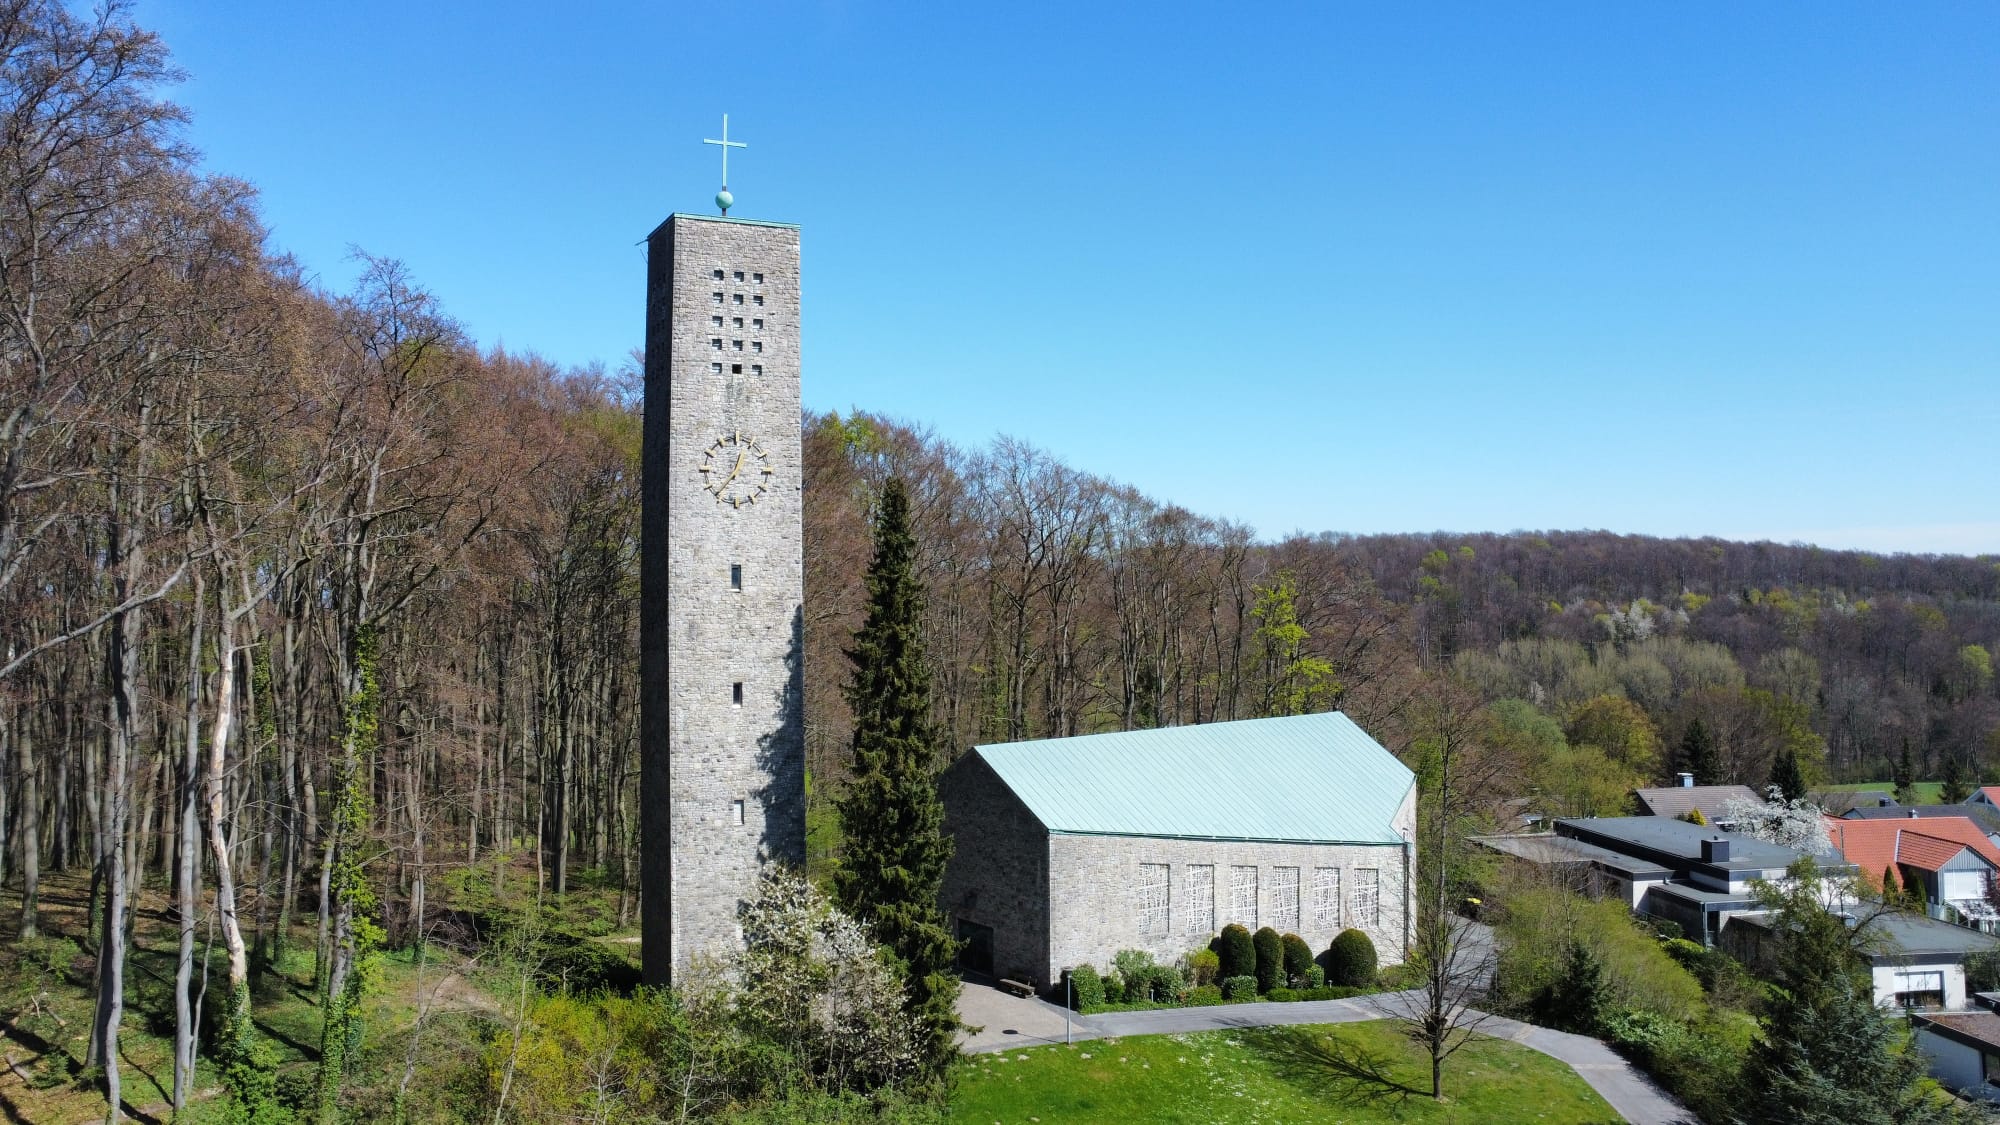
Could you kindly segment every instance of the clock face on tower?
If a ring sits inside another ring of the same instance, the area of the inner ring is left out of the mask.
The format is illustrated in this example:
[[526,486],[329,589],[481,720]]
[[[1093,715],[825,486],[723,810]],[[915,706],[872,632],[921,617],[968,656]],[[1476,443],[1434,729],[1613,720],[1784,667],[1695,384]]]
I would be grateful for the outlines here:
[[715,496],[718,502],[736,508],[753,503],[769,489],[774,473],[765,450],[749,435],[736,431],[718,438],[702,454],[697,470],[701,474],[705,489]]

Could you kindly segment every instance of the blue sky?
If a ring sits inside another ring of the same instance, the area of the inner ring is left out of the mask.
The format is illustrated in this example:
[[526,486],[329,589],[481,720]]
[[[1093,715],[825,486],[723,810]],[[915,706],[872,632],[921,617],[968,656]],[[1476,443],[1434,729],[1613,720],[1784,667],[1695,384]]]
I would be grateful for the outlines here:
[[2000,4],[1246,6],[792,3],[239,3],[139,0],[137,18],[163,35],[191,79],[178,90],[209,168],[258,184],[275,242],[336,289],[352,280],[349,245],[405,260],[476,339],[570,363],[617,362],[642,339],[643,236],[670,211],[710,211],[720,114],[750,147],[730,160],[737,215],[803,224],[807,405],[884,411],[970,445],[1007,432],[1161,499],[1250,523],[1260,532],[1583,528],[1789,540],[1882,550],[2000,552]]

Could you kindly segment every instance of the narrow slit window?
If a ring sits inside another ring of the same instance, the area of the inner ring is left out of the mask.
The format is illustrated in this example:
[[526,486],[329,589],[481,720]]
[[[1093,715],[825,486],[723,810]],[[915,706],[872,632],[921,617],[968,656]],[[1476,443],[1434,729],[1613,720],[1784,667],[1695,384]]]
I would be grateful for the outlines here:
[[732,823],[737,826],[745,825],[745,800],[738,799],[732,802],[731,813]]
[[743,704],[744,696],[744,687],[743,683],[739,681],[732,684],[732,705],[738,707]]
[[729,582],[732,590],[741,590],[743,586],[742,568],[741,564],[732,564],[729,569]]

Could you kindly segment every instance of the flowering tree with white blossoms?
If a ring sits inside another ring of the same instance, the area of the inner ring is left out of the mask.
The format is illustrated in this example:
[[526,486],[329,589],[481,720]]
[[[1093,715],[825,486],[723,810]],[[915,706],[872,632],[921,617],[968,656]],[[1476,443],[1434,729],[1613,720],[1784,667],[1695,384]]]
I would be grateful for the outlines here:
[[1810,854],[1823,853],[1831,845],[1823,810],[1811,800],[1799,799],[1788,801],[1752,801],[1740,798],[1730,798],[1725,805],[1723,820],[1733,823],[1735,831],[1764,841]]

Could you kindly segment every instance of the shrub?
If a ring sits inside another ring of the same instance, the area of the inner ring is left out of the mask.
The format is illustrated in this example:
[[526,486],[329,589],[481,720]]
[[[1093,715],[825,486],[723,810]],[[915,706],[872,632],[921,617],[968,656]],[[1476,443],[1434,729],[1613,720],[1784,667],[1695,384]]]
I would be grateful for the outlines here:
[[1125,949],[1113,954],[1112,965],[1118,976],[1127,982],[1128,987],[1144,978],[1145,973],[1156,964],[1151,954],[1141,950]]
[[1180,972],[1172,966],[1152,965],[1143,970],[1141,976],[1132,984],[1128,986],[1128,1000],[1150,1000],[1156,1002],[1172,1002],[1179,999],[1184,989],[1184,983]]
[[1256,956],[1254,945],[1249,931],[1240,924],[1232,923],[1224,927],[1210,947],[1218,954],[1218,975],[1224,980],[1241,976],[1255,976]]
[[1255,974],[1260,994],[1267,991],[1284,983],[1284,969],[1282,939],[1276,930],[1270,927],[1262,927],[1254,934],[1253,943],[1255,959]]
[[1297,990],[1288,987],[1280,986],[1270,989],[1265,995],[1264,999],[1275,1002],[1289,1002],[1303,999],[1302,994]]
[[1113,969],[1103,974],[1101,978],[1105,1003],[1123,1003],[1127,998],[1127,982]]
[[1093,966],[1084,964],[1068,970],[1066,974],[1070,983],[1071,1001],[1078,1011],[1105,1003],[1105,990],[1103,981]]
[[1349,928],[1337,935],[1327,950],[1326,979],[1332,985],[1350,987],[1365,987],[1373,983],[1377,974],[1378,960],[1374,944],[1367,934],[1357,929]]
[[1243,1000],[1254,999],[1257,994],[1257,982],[1254,976],[1240,975],[1226,978],[1222,984],[1222,996],[1228,1000]]
[[1740,1109],[1736,1087],[1755,1036],[1755,1021],[1744,1015],[1684,1022],[1647,1010],[1619,1010],[1607,1013],[1601,1024],[1604,1036],[1618,1050],[1648,1072],[1704,1120],[1724,1120]]
[[1325,987],[1325,969],[1315,962],[1308,965],[1305,980],[1305,987],[1309,990],[1317,990]]
[[1190,1006],[1208,1006],[1220,1004],[1224,1001],[1221,988],[1212,984],[1207,984],[1195,987],[1189,993],[1185,1002]]
[[1188,979],[1197,988],[1210,985],[1219,978],[1220,958],[1213,949],[1199,949],[1189,953],[1185,959]]
[[1588,945],[1579,943],[1572,945],[1562,970],[1532,997],[1531,1008],[1536,1022],[1560,1030],[1589,1035],[1597,1035],[1606,1007],[1602,962]]
[[1288,933],[1281,937],[1283,970],[1288,986],[1294,988],[1307,987],[1306,979],[1310,968],[1315,965],[1311,948],[1301,936]]

